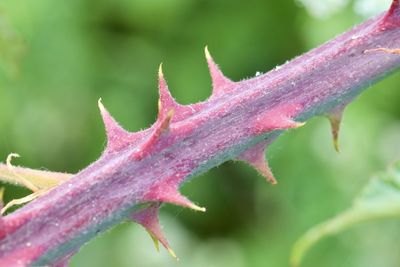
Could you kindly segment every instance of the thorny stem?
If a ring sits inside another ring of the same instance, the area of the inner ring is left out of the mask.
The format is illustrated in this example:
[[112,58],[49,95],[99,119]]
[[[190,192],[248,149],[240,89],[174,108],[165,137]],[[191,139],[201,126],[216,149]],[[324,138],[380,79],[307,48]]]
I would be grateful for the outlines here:
[[157,216],[159,203],[167,202],[188,207],[197,207],[178,192],[179,186],[186,180],[228,160],[235,159],[245,160],[274,182],[274,177],[263,160],[265,147],[284,130],[300,126],[293,119],[304,121],[313,116],[329,114],[339,106],[344,106],[364,89],[399,67],[400,57],[386,52],[400,47],[400,9],[398,0],[394,0],[391,9],[386,13],[367,21],[327,43],[265,74],[239,82],[232,82],[222,74],[206,50],[206,55],[213,81],[213,95],[206,101],[188,106],[178,105],[170,95],[164,78],[160,70],[160,112],[156,123],[148,129],[137,133],[129,133],[120,127],[99,102],[101,112],[106,126],[108,141],[107,149],[98,160],[59,186],[13,213],[0,219],[0,266],[50,265],[57,266],[65,263],[85,243],[98,234],[127,219],[141,223],[152,235],[168,248],[168,243],[161,233]]

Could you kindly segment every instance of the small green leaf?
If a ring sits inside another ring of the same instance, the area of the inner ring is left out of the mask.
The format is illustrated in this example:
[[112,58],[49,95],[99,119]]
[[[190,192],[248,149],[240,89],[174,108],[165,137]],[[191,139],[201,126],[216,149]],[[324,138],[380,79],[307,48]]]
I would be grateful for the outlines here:
[[352,226],[365,222],[374,220],[392,218],[400,218],[400,161],[391,167],[385,172],[373,177],[355,200],[352,206],[348,209],[334,217],[308,230],[295,244],[293,248],[290,261],[293,267],[298,267],[309,249],[320,240],[327,236],[336,234],[347,229]]

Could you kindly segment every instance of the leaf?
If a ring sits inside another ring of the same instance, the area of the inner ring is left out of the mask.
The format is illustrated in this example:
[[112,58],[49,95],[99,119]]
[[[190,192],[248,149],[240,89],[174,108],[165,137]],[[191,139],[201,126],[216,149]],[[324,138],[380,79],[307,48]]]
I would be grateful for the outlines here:
[[[68,179],[72,176],[72,174],[39,170],[15,166],[11,165],[11,158],[20,156],[18,154],[12,153],[7,158],[6,164],[0,163],[0,181],[11,183],[25,187],[31,190],[33,193],[19,199],[14,199],[9,202],[0,210],[0,214],[4,214],[9,208],[15,205],[19,205],[24,204],[33,200],[45,194],[53,188]],[[2,201],[2,195],[0,201]]]
[[295,267],[299,266],[304,257],[311,247],[324,237],[336,234],[358,224],[369,221],[393,218],[400,218],[400,161],[392,166],[385,172],[373,177],[355,200],[352,206],[348,209],[334,217],[308,230],[294,245],[291,256],[291,265]]
[[47,189],[53,187],[70,178],[72,174],[39,170],[16,166],[11,165],[11,158],[19,156],[16,154],[10,154],[8,158],[6,164],[0,163],[0,181],[11,183],[26,187],[34,191],[42,189]]

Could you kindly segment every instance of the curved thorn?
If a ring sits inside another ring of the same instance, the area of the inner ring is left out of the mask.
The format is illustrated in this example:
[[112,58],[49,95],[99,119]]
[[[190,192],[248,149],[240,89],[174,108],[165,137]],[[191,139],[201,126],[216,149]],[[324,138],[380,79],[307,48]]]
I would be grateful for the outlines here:
[[157,251],[158,253],[160,250],[159,245],[159,241],[150,231],[146,229],[146,230],[150,236]]
[[249,148],[240,155],[239,155],[238,159],[244,161],[257,170],[261,175],[265,177],[265,179],[273,185],[277,184],[277,181],[274,176],[265,157],[265,151],[267,146],[267,142],[261,142]]
[[195,211],[204,212],[206,212],[206,208],[205,207],[201,207],[191,202],[187,207]]
[[333,144],[334,148],[337,152],[340,152],[339,141],[338,139],[340,127],[340,120],[335,119],[335,118],[330,117],[329,120],[330,120],[332,136],[333,140]]
[[293,120],[302,110],[302,105],[290,103],[291,104],[286,104],[280,105],[260,114],[254,119],[253,126],[253,130],[254,134],[263,134],[267,132],[279,130],[283,130],[297,128],[304,126],[306,122],[297,122]]
[[159,251],[159,242],[164,246],[171,256],[177,259],[175,252],[173,251],[164,235],[159,222],[158,212],[161,204],[160,202],[156,202],[151,204],[147,207],[141,210],[135,212],[131,215],[131,219],[136,222],[142,225],[146,230],[149,234],[154,243],[157,251]]
[[162,66],[162,62],[159,67],[158,73],[159,83],[159,99],[158,104],[159,116],[163,116],[167,111],[171,109],[175,109],[178,105],[172,96],[168,88],[168,86],[163,73]]
[[99,98],[98,101],[98,107],[100,111],[102,117],[107,133],[113,134],[111,133],[115,132],[126,132],[111,115],[107,110],[102,103],[102,98]]
[[169,248],[168,246],[167,250],[170,255],[177,261],[179,261],[179,259],[175,253],[170,246]]
[[282,118],[278,120],[272,120],[268,117],[260,117],[256,119],[256,122],[254,132],[257,134],[261,134],[272,131],[280,130],[295,129],[303,126],[307,123],[303,122],[296,122],[289,118]]
[[208,46],[206,45],[204,49],[205,54],[207,62],[208,61],[213,61],[213,59],[211,55],[210,54],[209,49],[208,51]]
[[181,195],[178,191],[175,191],[175,189],[170,189],[172,190],[163,196],[162,195],[160,200],[163,202],[170,203],[176,205],[185,207],[191,209],[195,211],[206,212],[206,208],[205,207],[201,207],[195,204],[185,197]]
[[99,97],[98,105],[103,121],[106,132],[107,140],[107,146],[106,151],[114,151],[120,148],[139,137],[139,135],[132,134],[127,131],[119,125],[119,124],[111,115],[107,110],[102,103],[102,99]]
[[227,91],[232,89],[233,88],[229,88],[235,83],[229,79],[224,75],[215,62],[210,54],[207,46],[205,46],[205,55],[208,65],[213,87],[213,95],[219,95],[224,93]]
[[195,204],[182,195],[178,192],[175,196],[166,197],[165,202],[169,202],[169,203],[181,206],[186,207],[195,211],[206,212],[206,208],[205,207],[201,207]]
[[341,123],[343,115],[344,107],[340,107],[340,108],[334,110],[330,113],[326,115],[329,120],[331,126],[331,130],[333,142],[334,149],[338,152],[340,152],[339,141],[339,135]]
[[152,202],[168,203],[180,206],[189,208],[193,210],[198,211],[205,212],[206,208],[198,206],[192,202],[178,191],[178,180],[172,180],[162,184],[158,184],[151,188],[147,194],[143,198],[145,201]]
[[273,185],[275,185],[278,183],[271,170],[269,166],[269,165],[266,160],[263,160],[256,169],[265,177],[267,181]]
[[107,135],[111,135],[121,133],[126,133],[126,132],[111,115],[107,110],[102,103],[102,98],[99,98],[98,101],[98,107],[100,111],[103,121],[104,124],[106,129]]
[[159,66],[158,73],[159,77],[163,76],[163,72],[162,67],[163,63],[161,62]]

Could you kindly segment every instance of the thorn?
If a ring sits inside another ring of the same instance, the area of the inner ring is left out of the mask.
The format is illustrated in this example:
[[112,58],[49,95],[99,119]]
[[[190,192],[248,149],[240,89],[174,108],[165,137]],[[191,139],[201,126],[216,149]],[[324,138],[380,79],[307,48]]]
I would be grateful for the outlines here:
[[170,246],[161,229],[159,222],[158,214],[159,208],[161,204],[160,202],[156,202],[151,204],[147,207],[141,210],[135,212],[131,215],[131,219],[136,222],[142,225],[146,229],[153,241],[157,251],[159,251],[159,241],[163,245],[170,254],[170,255],[176,259],[178,259],[175,253]]
[[399,0],[393,0],[391,5],[389,9],[383,19],[382,23],[385,29],[388,26],[397,26],[399,25],[400,9],[400,4]]
[[102,98],[99,98],[98,102],[98,106],[106,129],[107,135],[109,139],[113,139],[116,137],[113,135],[127,135],[128,133],[126,130],[121,127],[118,123],[110,114],[107,110],[102,103]]
[[187,207],[195,211],[204,212],[206,212],[206,208],[205,207],[201,207],[191,202],[187,204]]
[[332,111],[331,113],[327,114],[328,119],[329,119],[331,127],[331,131],[333,140],[333,145],[336,151],[339,152],[340,152],[339,143],[339,134],[341,122],[342,120],[344,107],[340,107]]
[[195,211],[204,212],[206,212],[206,208],[205,207],[201,207],[195,204],[189,200],[185,197],[180,194],[179,192],[175,191],[175,193],[166,195],[163,199],[162,197],[162,202],[165,202],[173,204],[180,206],[186,207]]
[[272,131],[279,130],[283,130],[297,128],[304,126],[306,122],[297,122],[291,119],[301,112],[303,106],[296,104],[288,104],[286,105],[278,106],[264,113],[257,116],[254,122],[253,129],[254,134],[261,134]]
[[208,47],[206,44],[205,48],[205,52],[206,60],[208,61],[212,61],[213,63],[213,59],[209,52]]
[[289,127],[287,128],[293,128],[293,129],[302,127],[307,124],[305,123],[307,122],[298,122],[291,120],[290,124],[289,122]]
[[158,120],[162,119],[166,114],[172,110],[175,110],[174,119],[178,121],[183,119],[198,111],[200,106],[199,104],[183,105],[179,105],[173,97],[168,87],[167,81],[164,76],[162,66],[162,62],[159,67],[158,74],[159,86],[158,84],[159,89],[158,112]]
[[107,110],[102,103],[102,99],[100,97],[98,101],[98,106],[102,117],[106,132],[107,140],[107,144],[106,151],[115,151],[125,146],[130,143],[134,142],[142,137],[142,133],[130,133],[121,127],[118,123],[110,114]]
[[158,252],[160,251],[159,246],[159,242],[157,238],[148,230],[146,228],[146,230],[150,236],[152,240],[157,251]]
[[244,161],[256,169],[259,173],[265,177],[267,181],[274,185],[278,183],[269,167],[267,160],[265,158],[265,151],[267,146],[267,142],[261,142],[243,152],[241,155],[239,155],[238,159]]
[[162,67],[163,63],[161,62],[159,66],[158,73],[159,77],[163,77],[164,76],[163,73]]
[[170,255],[177,261],[179,261],[179,259],[175,253],[170,246],[169,248],[168,246],[167,250]]
[[256,119],[255,129],[254,130],[256,134],[262,134],[268,132],[279,130],[295,129],[303,126],[307,123],[303,122],[297,122],[287,117],[281,117],[278,119],[273,118],[273,117],[266,116],[264,117],[260,117]]
[[266,179],[269,182],[273,185],[276,185],[277,183],[277,181],[272,172],[270,168],[269,167],[268,162],[265,160],[263,160],[262,165],[260,165],[257,169]]
[[20,175],[14,170],[14,166],[11,163],[12,159],[20,157],[20,155],[16,153],[11,153],[7,156],[6,163],[7,167],[15,176],[19,181],[17,182],[29,189],[33,192],[36,192],[40,189],[37,187],[32,183],[24,177]]
[[400,49],[396,49],[380,48],[377,48],[373,49],[365,50],[364,53],[380,52],[384,52],[386,53],[400,55]]
[[192,202],[182,195],[180,193],[177,188],[177,184],[179,183],[180,178],[177,180],[173,180],[165,181],[151,188],[148,192],[144,197],[145,201],[153,202],[168,203],[189,208],[193,210],[202,212],[206,212],[206,208],[198,206]]
[[208,64],[209,70],[211,77],[213,89],[213,96],[216,96],[221,95],[232,89],[231,87],[234,85],[234,82],[227,78],[221,71],[218,66],[215,62],[210,54],[207,46],[205,46],[205,56]]
[[162,70],[162,62],[159,67],[158,75],[159,77],[159,99],[158,103],[159,117],[162,117],[168,110],[175,109],[179,106],[178,105],[172,96],[170,92]]
[[103,104],[102,103],[102,99],[101,96],[98,100],[98,107],[101,113],[105,113],[107,112]]
[[391,29],[396,28],[400,26],[400,5],[399,0],[393,0],[391,5],[389,9],[383,17],[379,24],[380,28],[382,31]]
[[99,98],[98,101],[98,106],[104,123],[107,133],[108,134],[112,135],[115,134],[119,134],[124,133],[122,134],[127,134],[127,133],[110,114],[107,110],[102,103],[102,98]]

